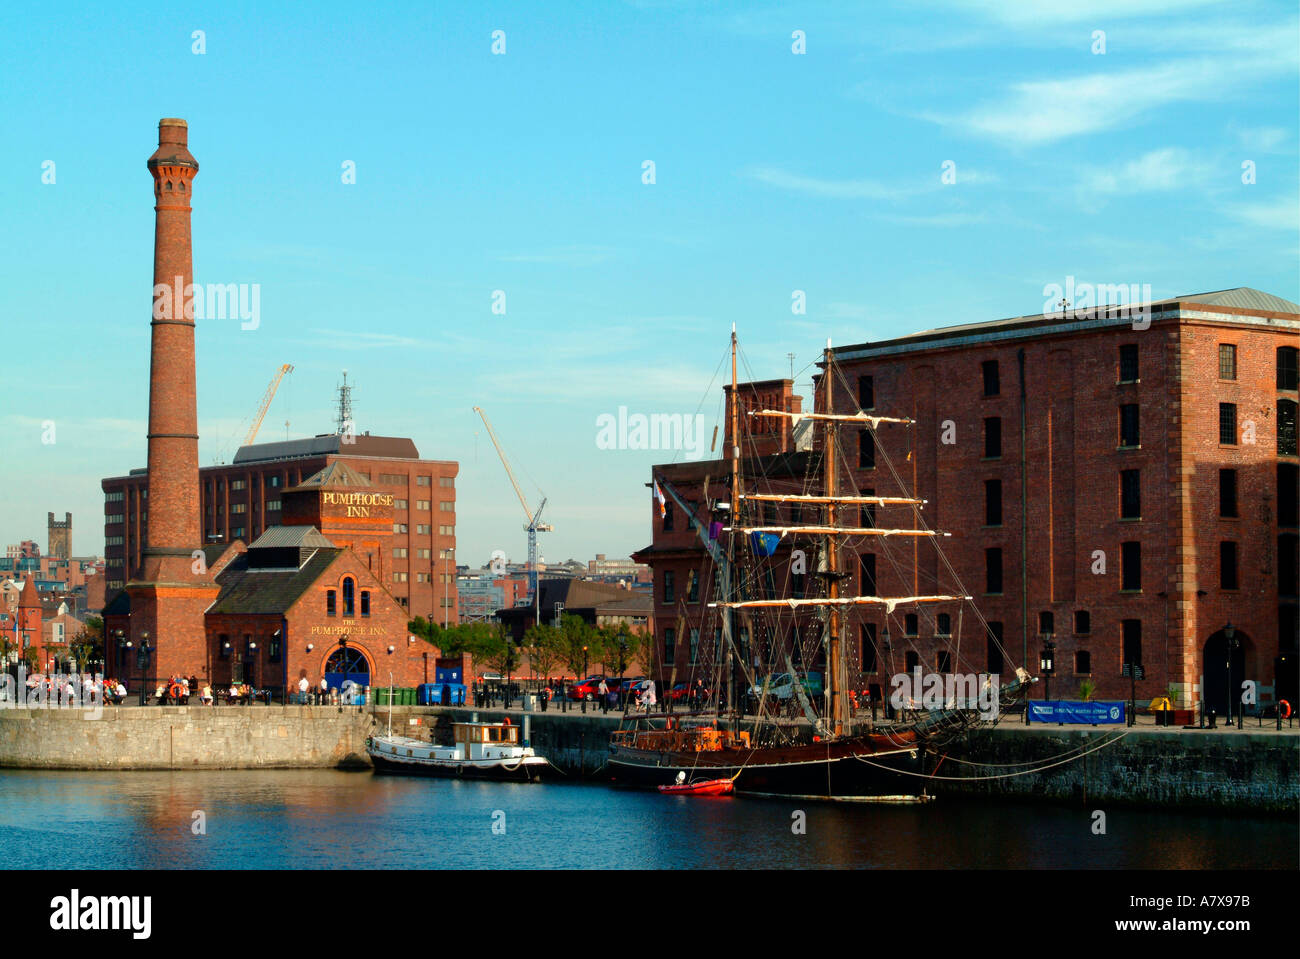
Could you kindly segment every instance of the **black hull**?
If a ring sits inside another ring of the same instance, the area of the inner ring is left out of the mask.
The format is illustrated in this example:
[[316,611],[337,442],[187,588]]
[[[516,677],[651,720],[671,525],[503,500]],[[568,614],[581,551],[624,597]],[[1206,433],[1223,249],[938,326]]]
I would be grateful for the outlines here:
[[371,754],[374,773],[439,778],[510,782],[540,782],[544,771],[549,768],[547,764],[521,764],[513,768],[497,765],[490,766],[458,765],[437,765],[396,762],[381,756]]
[[609,767],[615,784],[652,789],[674,782],[679,771],[685,771],[689,780],[734,777],[737,792],[811,797],[883,800],[919,796],[925,793],[926,780],[921,777],[921,754],[904,751],[881,755],[851,756],[789,761],[778,763],[744,762],[743,754],[737,753],[733,764],[698,764],[696,756],[690,754],[652,753],[622,748],[610,756]]

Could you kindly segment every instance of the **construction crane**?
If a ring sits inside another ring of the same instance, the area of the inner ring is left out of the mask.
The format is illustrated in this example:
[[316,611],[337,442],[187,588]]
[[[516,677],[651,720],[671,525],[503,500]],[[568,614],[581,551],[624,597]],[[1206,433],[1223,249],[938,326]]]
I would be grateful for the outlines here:
[[530,594],[536,604],[538,600],[538,587],[537,532],[553,531],[553,525],[540,523],[540,518],[547,502],[544,496],[535,514],[530,508],[485,412],[477,406],[472,408],[480,415],[491,439],[523,508],[528,521],[524,528],[528,534],[528,578]]
[[243,445],[252,445],[282,379],[286,374],[294,371],[291,364],[283,364],[268,387],[263,397],[259,408],[254,418]]

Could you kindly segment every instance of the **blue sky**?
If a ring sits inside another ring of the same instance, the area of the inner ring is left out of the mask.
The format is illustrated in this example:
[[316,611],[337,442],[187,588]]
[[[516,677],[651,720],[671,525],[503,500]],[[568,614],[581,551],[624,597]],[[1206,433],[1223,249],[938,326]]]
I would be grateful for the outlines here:
[[[201,171],[194,187],[195,280],[260,285],[260,326],[206,320],[197,332],[201,463],[230,457],[278,364],[294,364],[262,427],[262,440],[332,430],[333,387],[348,368],[358,429],[413,437],[424,457],[459,460],[458,557],[477,566],[496,548],[524,558],[523,514],[472,407],[487,409],[534,505],[543,489],[555,531],[541,537],[547,559],[625,554],[649,542],[648,467],[684,453],[598,449],[596,422],[601,413],[703,413],[710,430],[720,411],[716,369],[735,321],[751,377],[797,374],[802,393],[827,335],[839,344],[1040,311],[1047,283],[1149,283],[1154,297],[1248,285],[1300,301],[1299,27],[1295,3],[1126,0],[846,3],[319,3],[271,10],[251,3],[0,7],[0,318],[7,419],[0,465],[0,542],[45,538],[45,512],[74,512],[76,552],[102,551],[102,477],[144,465],[153,215],[148,159],[160,117],[185,117]],[[806,292],[807,313],[791,313],[792,291]],[[491,312],[494,290],[506,292],[506,315]],[[505,54],[492,54],[494,30],[505,31]],[[344,161],[355,162],[356,183],[341,183]],[[42,183],[45,160],[55,161],[55,183]]]

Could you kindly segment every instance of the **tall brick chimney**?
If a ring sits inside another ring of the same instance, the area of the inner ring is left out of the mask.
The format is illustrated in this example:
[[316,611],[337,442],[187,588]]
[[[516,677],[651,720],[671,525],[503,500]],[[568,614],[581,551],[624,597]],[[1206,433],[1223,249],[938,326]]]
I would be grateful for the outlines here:
[[[125,667],[127,676],[158,677],[195,672],[206,662],[204,613],[218,591],[204,565],[195,561],[193,551],[202,547],[198,499],[198,448],[193,303],[190,193],[199,165],[187,148],[187,123],[180,119],[166,118],[159,121],[159,146],[146,163],[154,179],[155,212],[154,287],[149,408],[147,530],[140,568],[126,587],[130,597],[131,662]],[[140,650],[151,649],[147,666],[137,664]]]

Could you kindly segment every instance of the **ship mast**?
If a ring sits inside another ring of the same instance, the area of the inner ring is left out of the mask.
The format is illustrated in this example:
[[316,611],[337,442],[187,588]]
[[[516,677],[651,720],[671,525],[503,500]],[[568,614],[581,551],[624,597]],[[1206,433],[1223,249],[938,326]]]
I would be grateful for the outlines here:
[[[737,373],[737,340],[736,327],[733,321],[731,335],[731,388],[729,416],[732,444],[731,455],[730,511],[732,528],[728,541],[728,559],[731,572],[728,585],[733,602],[739,600],[739,577],[734,575],[736,558],[735,529],[739,525],[740,495],[740,442],[738,408],[739,404]],[[737,650],[736,611],[734,606],[727,610],[730,642],[727,649],[727,656],[729,663],[729,698],[737,734],[739,733],[741,711],[740,702],[740,692],[737,681]]]
[[[827,560],[827,597],[831,602],[828,612],[828,675],[830,731],[835,738],[843,736],[848,718],[848,702],[841,675],[843,671],[843,653],[841,641],[841,611],[835,601],[840,598],[839,573],[839,536],[828,532],[825,541]],[[826,526],[830,529],[837,527],[838,513],[838,428],[835,420],[827,418],[824,422],[824,437],[826,516]],[[825,353],[825,371],[823,375],[823,408],[828,414],[832,409],[832,349],[829,337]]]

